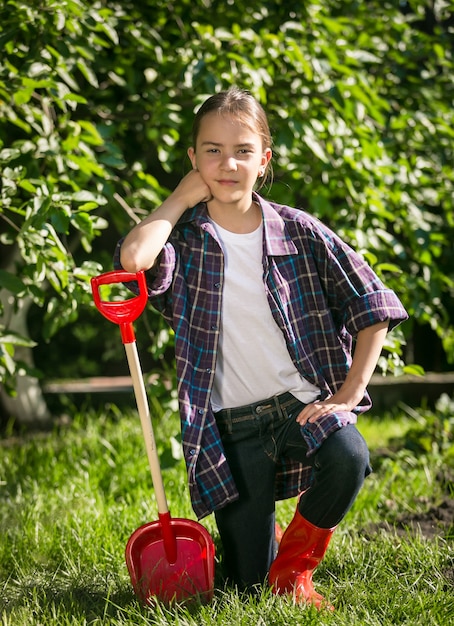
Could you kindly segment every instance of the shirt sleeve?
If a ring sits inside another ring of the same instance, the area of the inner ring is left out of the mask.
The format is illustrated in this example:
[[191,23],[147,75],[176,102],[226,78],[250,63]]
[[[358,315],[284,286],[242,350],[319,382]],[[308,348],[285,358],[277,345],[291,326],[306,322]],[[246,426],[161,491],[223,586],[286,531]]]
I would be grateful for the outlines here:
[[317,420],[314,423],[308,422],[300,428],[303,437],[307,445],[308,449],[307,456],[309,457],[314,454],[332,433],[349,424],[354,424],[358,421],[355,413],[346,411],[339,411],[339,412],[328,414]]
[[354,336],[362,329],[384,321],[388,321],[390,330],[409,317],[397,295],[391,289],[387,288],[363,258],[331,232],[327,231],[318,242],[320,246],[318,254],[322,279],[325,285],[331,309],[337,312],[337,316],[350,334]]
[[407,319],[408,315],[402,305],[399,299],[393,291],[384,287],[371,293],[364,294],[352,302],[348,308],[346,329],[354,336],[360,331],[370,326],[381,322],[388,321],[389,325],[388,330],[391,330],[399,324]]
[[[175,250],[172,244],[167,242],[158,257],[156,265],[146,272],[148,294],[149,300],[164,294],[169,289],[171,285],[176,264],[176,257]],[[124,237],[117,244],[114,254],[113,263],[115,269],[123,269],[120,260],[120,252]],[[126,283],[127,287],[134,292],[138,291],[136,283]]]

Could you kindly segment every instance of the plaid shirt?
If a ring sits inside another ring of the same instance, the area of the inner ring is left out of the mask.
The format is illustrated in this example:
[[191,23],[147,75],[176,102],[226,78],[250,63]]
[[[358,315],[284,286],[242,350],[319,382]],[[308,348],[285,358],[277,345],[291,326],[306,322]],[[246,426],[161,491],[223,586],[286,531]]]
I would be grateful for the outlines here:
[[[294,365],[302,375],[321,390],[323,399],[337,391],[344,381],[351,362],[352,337],[366,327],[388,320],[390,329],[408,317],[395,293],[386,288],[364,260],[319,221],[303,211],[267,202],[254,193],[254,199],[260,204],[263,216],[263,281],[272,315],[284,336]],[[199,519],[237,499],[238,493],[225,457],[222,444],[210,402],[221,322],[224,260],[220,243],[207,214],[206,205],[202,203],[183,214],[161,252],[157,266],[147,273],[149,298],[175,331],[175,349],[183,448],[193,509]],[[356,422],[356,415],[371,407],[368,393],[354,411],[331,414],[301,429],[311,455],[332,432],[344,425]],[[312,473],[310,466],[286,459],[277,470],[276,500],[295,496],[310,485]],[[121,267],[119,260],[120,241],[115,254],[115,266]]]

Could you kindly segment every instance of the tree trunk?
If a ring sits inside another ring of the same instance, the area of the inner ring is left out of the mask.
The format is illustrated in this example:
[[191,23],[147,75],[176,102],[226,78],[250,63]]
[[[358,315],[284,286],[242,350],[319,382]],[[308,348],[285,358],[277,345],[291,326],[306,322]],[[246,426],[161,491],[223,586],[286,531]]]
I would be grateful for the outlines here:
[[[0,385],[0,416],[3,423],[13,419],[22,425],[43,427],[48,423],[51,417],[39,383],[38,379],[27,375],[18,375],[16,381],[16,396],[9,396],[2,385]],[[0,298],[3,308],[3,314],[0,318],[0,322],[6,329],[19,333],[25,337],[29,337],[27,322],[27,315],[32,302],[30,297],[16,299],[7,289],[0,289]],[[14,361],[21,361],[33,368],[33,354],[31,348],[16,346]]]

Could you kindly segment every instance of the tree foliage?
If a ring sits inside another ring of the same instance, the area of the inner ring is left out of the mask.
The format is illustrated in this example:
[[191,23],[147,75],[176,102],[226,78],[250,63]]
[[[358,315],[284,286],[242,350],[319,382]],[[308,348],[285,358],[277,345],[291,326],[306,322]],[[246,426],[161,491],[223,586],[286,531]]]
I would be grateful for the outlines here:
[[[275,181],[268,195],[276,201],[303,207],[318,216],[361,252],[402,299],[414,321],[402,327],[408,341],[412,339],[412,324],[429,324],[442,340],[447,359],[454,363],[454,331],[452,297],[454,289],[453,144],[453,20],[448,1],[393,2],[324,0],[304,3],[289,10],[287,2],[261,3],[180,0],[169,1],[5,0],[0,22],[0,157],[1,170],[0,209],[2,257],[0,279],[3,303],[9,302],[15,311],[26,298],[46,310],[40,340],[49,342],[63,326],[74,323],[82,307],[90,306],[89,276],[110,268],[111,250],[101,248],[103,230],[120,236],[159,203],[185,172],[192,117],[199,103],[214,91],[235,84],[252,90],[268,111],[274,137]],[[11,331],[10,317],[3,316],[1,331],[0,375],[12,390],[19,365],[14,347],[29,340]],[[388,347],[397,365],[402,351],[397,342]]]

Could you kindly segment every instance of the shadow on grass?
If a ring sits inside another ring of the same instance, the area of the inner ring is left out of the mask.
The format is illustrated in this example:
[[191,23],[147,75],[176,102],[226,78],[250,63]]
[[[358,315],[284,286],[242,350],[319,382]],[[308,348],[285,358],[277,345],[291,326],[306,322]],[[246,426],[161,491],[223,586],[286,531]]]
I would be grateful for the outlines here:
[[9,620],[28,612],[33,618],[33,622],[19,622],[28,624],[42,624],[44,618],[56,620],[60,619],[65,622],[70,617],[72,623],[89,624],[101,620],[104,624],[106,619],[116,619],[120,621],[126,618],[132,619],[136,618],[142,621],[144,617],[154,614],[172,613],[178,609],[182,609],[192,616],[196,616],[202,605],[197,598],[179,605],[166,605],[159,603],[144,606],[136,597],[129,586],[110,592],[108,586],[85,583],[64,588],[57,581],[54,586],[51,582],[47,581],[41,585],[36,583],[8,585],[9,591],[8,598],[0,596],[0,612],[6,624],[17,624]]
[[87,583],[83,585],[63,588],[56,583],[54,587],[51,583],[47,582],[43,585],[35,584],[16,584],[13,590],[9,584],[9,595],[8,599],[3,598],[0,607],[4,617],[9,617],[17,611],[29,611],[39,621],[42,616],[62,617],[66,615],[76,619],[85,620],[89,622],[97,618],[117,617],[133,608],[137,610],[137,601],[131,590],[126,588],[110,593],[108,589],[95,585],[91,586]]

